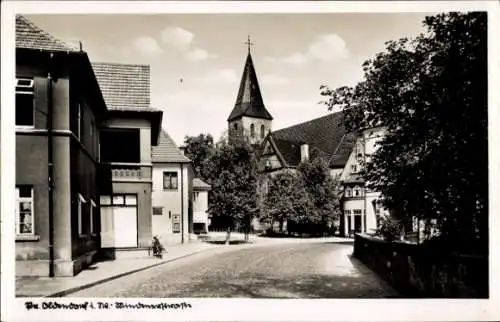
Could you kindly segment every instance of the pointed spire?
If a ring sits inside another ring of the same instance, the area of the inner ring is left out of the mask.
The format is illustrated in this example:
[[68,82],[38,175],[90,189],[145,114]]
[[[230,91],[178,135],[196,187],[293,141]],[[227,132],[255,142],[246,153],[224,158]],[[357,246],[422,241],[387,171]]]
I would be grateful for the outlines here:
[[248,116],[257,118],[273,120],[271,115],[267,110],[264,105],[254,66],[250,50],[250,46],[254,44],[250,42],[250,37],[249,35],[247,42],[244,43],[248,45],[248,53],[239,89],[235,105],[228,119],[228,121],[244,116]]

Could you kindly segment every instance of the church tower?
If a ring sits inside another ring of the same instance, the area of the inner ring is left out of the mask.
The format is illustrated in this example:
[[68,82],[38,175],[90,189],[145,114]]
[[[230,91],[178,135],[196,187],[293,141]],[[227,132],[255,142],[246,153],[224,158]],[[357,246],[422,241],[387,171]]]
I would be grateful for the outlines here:
[[249,38],[246,43],[248,46],[248,53],[235,105],[231,113],[228,118],[228,130],[229,140],[232,141],[243,138],[252,144],[260,144],[264,139],[267,133],[271,131],[272,121],[273,118],[264,105],[253,62],[250,50],[251,43]]

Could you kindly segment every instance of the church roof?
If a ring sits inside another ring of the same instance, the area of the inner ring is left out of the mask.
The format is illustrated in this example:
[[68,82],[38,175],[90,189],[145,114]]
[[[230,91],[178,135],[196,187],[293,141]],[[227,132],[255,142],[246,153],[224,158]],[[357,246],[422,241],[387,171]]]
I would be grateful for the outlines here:
[[39,50],[75,52],[80,50],[58,39],[42,29],[21,15],[16,15],[16,24],[15,28],[16,38],[16,48],[22,48]]
[[336,112],[323,117],[318,118],[302,123],[272,132],[269,135],[285,162],[287,166],[297,166],[300,162],[301,158],[300,153],[300,146],[308,143],[310,155],[314,148],[327,160],[330,167],[335,168],[344,167],[355,142],[355,136],[346,132],[342,124],[343,112]]
[[166,131],[162,129],[159,136],[158,146],[152,146],[152,162],[178,163],[188,163],[192,161],[183,154],[179,149],[173,140]]
[[146,109],[150,108],[150,65],[107,63],[92,62],[92,65],[94,72],[101,88],[107,106],[109,110]]
[[231,113],[228,118],[229,121],[245,116],[271,120],[273,119],[271,115],[267,110],[264,105],[253,62],[250,52],[249,51],[246,61],[237,97],[235,105]]

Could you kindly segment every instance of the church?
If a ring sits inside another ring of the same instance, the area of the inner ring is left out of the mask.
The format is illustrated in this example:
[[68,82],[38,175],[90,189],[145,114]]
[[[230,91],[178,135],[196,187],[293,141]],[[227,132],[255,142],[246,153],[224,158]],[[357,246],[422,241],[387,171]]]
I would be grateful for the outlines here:
[[[229,142],[243,139],[257,147],[259,155],[259,171],[262,175],[260,182],[261,190],[265,192],[269,178],[281,171],[294,171],[300,163],[309,159],[313,153],[321,157],[329,167],[331,175],[339,178],[342,174],[356,142],[356,136],[346,131],[342,125],[343,112],[338,112],[310,120],[278,130],[273,130],[272,125],[273,117],[265,105],[261,92],[250,48],[251,43],[247,42],[249,47],[236,101],[234,106],[227,120],[228,126]],[[340,227],[352,227],[345,224],[345,218],[341,218]],[[344,233],[343,228],[340,233]]]

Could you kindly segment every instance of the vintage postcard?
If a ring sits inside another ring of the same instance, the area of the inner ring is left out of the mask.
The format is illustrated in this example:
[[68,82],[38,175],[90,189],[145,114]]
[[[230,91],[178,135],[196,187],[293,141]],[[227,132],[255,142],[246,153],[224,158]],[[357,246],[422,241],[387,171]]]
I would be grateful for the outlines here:
[[182,321],[241,321],[496,320],[500,313],[494,306],[496,253],[498,249],[495,191],[498,157],[494,147],[497,143],[499,55],[498,2],[401,2],[154,2],[126,1],[98,2],[2,2],[1,208],[2,216],[2,320],[11,321]]

